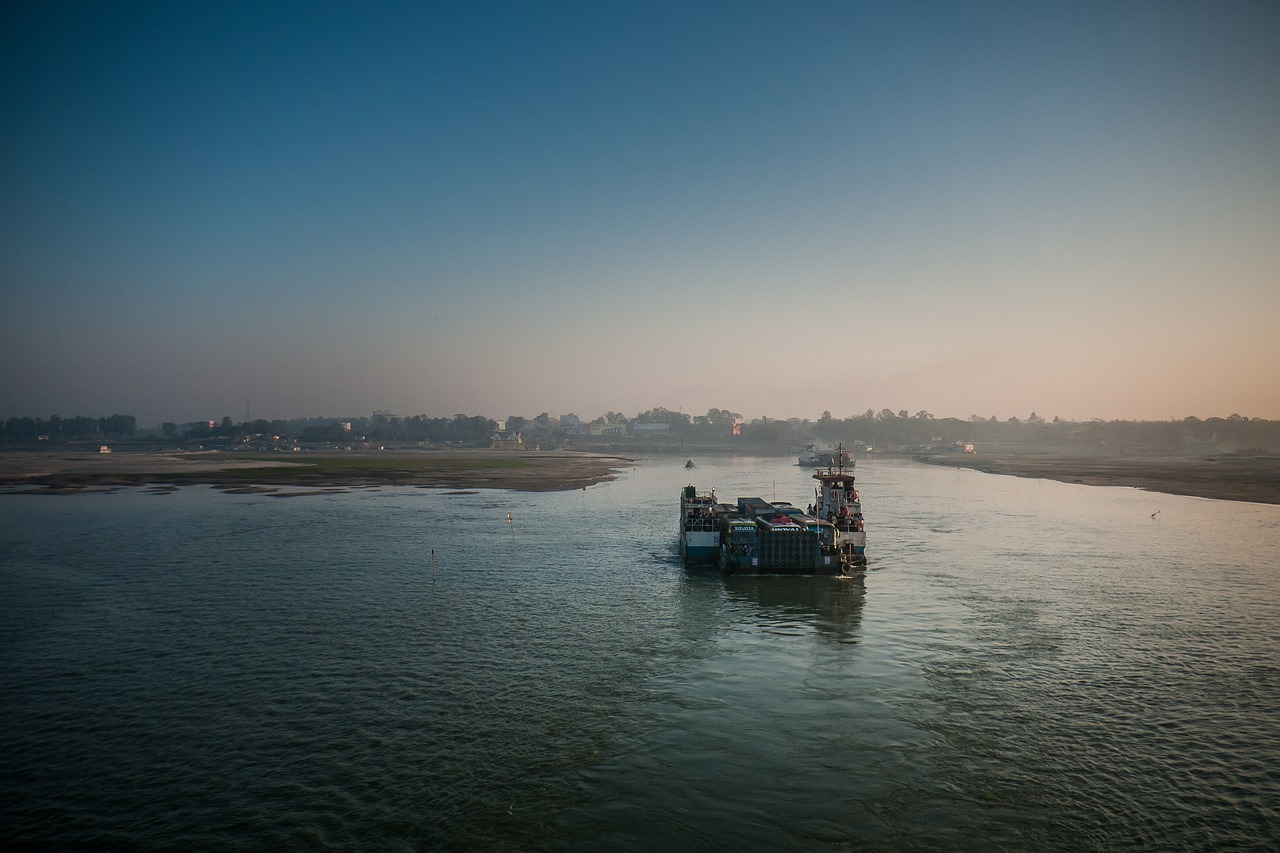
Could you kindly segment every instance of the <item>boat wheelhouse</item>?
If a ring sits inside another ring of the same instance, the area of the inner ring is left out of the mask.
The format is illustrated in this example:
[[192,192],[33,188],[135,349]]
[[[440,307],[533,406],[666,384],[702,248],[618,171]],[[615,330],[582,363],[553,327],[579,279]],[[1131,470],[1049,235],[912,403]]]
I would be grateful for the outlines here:
[[681,489],[680,529],[680,546],[682,559],[687,564],[714,564],[718,561],[721,540],[718,519],[714,511],[716,503],[714,493],[700,493],[691,485]]
[[847,552],[852,559],[865,561],[866,537],[860,497],[855,485],[855,476],[845,471],[843,466],[815,471],[813,477],[819,484],[815,491],[815,516],[832,526],[833,544],[840,551]]

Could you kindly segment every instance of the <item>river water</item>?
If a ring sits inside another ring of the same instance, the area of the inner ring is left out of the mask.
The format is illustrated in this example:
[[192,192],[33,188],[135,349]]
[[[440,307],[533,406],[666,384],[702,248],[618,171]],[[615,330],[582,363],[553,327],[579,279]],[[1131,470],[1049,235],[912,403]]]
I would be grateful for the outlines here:
[[996,476],[881,459],[858,462],[870,557],[865,579],[725,577],[680,566],[675,541],[679,486],[809,503],[810,473],[782,459],[708,459],[690,472],[677,460],[648,459],[611,484],[552,494],[390,488],[284,499],[195,488],[56,497],[0,496],[0,834],[27,849],[566,850],[1280,850],[1280,508]]

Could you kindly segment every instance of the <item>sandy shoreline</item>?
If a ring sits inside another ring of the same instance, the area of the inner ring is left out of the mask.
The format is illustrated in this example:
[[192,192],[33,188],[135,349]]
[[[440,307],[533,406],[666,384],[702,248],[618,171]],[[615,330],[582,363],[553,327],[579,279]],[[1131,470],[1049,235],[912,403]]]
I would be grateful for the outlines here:
[[1151,491],[1216,499],[1280,504],[1280,457],[1257,456],[1179,457],[1078,457],[1043,454],[1010,454],[986,456],[959,456],[952,454],[914,457],[929,464],[969,468],[992,473],[1094,485],[1134,487]]
[[[0,452],[0,494],[67,494],[146,486],[165,492],[183,485],[207,484],[235,492],[262,492],[282,497],[388,485],[459,489],[502,489],[548,491],[577,489],[614,479],[618,471],[635,466],[635,459],[623,456],[564,451],[495,451],[491,450],[306,452],[291,454],[216,452],[119,452],[108,454],[77,450]],[[1216,499],[1280,504],[1280,457],[1259,456],[1179,457],[1108,457],[1009,453],[977,456],[935,455],[914,457],[929,464],[971,468],[985,472],[1091,485],[1122,486]]]
[[[390,485],[463,489],[503,489],[546,491],[577,489],[614,479],[618,471],[633,466],[635,461],[626,457],[572,452],[525,452],[474,450],[447,451],[309,452],[286,454],[217,452],[120,452],[108,454],[74,451],[0,452],[0,494],[65,494],[125,487],[153,486],[165,491],[181,485],[205,484],[230,490],[276,493],[281,487],[306,488],[324,493],[339,489]],[[293,490],[280,496],[301,494]]]

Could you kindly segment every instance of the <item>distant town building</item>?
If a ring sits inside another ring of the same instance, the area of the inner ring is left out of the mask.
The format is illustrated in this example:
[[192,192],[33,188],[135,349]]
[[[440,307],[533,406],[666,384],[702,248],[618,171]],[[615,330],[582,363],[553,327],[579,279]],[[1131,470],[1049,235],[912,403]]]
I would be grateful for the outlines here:
[[578,416],[571,414],[567,414],[559,417],[559,423],[562,430],[571,435],[582,435],[584,431],[583,426]]
[[670,423],[636,423],[632,425],[632,434],[636,436],[651,436],[668,435],[672,432]]
[[1207,438],[1195,435],[1189,432],[1184,432],[1181,441],[1184,452],[1193,455],[1213,455],[1223,451],[1216,433]]
[[590,435],[595,436],[621,436],[626,434],[626,428],[624,424],[609,423],[592,423],[590,426]]
[[504,433],[496,430],[491,436],[491,449],[510,450],[518,450],[523,448],[523,437],[521,433],[517,432]]

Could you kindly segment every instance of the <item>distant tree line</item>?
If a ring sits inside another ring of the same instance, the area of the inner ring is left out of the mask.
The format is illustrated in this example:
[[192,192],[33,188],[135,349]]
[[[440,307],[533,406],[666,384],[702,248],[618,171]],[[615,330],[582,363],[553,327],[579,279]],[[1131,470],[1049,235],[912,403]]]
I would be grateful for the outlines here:
[[881,447],[917,448],[971,441],[979,445],[1030,445],[1072,447],[1106,447],[1116,451],[1145,450],[1179,452],[1190,445],[1220,446],[1241,449],[1280,450],[1280,421],[1244,418],[1238,415],[1201,419],[1195,417],[1165,421],[1068,421],[1057,417],[1047,420],[1033,412],[1025,418],[1012,417],[1003,420],[972,415],[967,419],[937,418],[925,410],[910,415],[905,409],[895,413],[887,408],[877,412],[869,409],[862,414],[836,420],[827,411],[812,427],[813,435],[828,442],[868,443]]
[[131,415],[114,414],[109,417],[96,418],[81,416],[63,418],[54,414],[47,419],[27,417],[10,417],[0,425],[0,441],[15,443],[32,443],[44,441],[56,443],[63,443],[72,441],[121,440],[132,438],[136,432],[136,418]]
[[709,436],[730,435],[736,421],[740,421],[743,416],[725,409],[713,408],[704,415],[694,416],[660,407],[636,414],[635,418],[629,419],[619,413],[609,412],[602,420],[612,423],[634,424],[641,423],[668,424],[671,428],[673,434],[699,436]]
[[180,426],[169,421],[161,426],[161,434],[168,439],[178,439],[189,442],[217,439],[239,440],[248,437],[262,437],[282,441],[295,439],[311,443],[325,443],[357,441],[454,443],[472,445],[487,444],[496,425],[494,421],[484,417],[459,414],[449,418],[433,418],[422,415],[401,418],[397,416],[375,416],[371,418],[321,418],[278,420],[261,419],[236,423],[224,416],[220,423],[197,422]]
[[394,416],[389,417],[377,416],[366,422],[362,420],[361,429],[371,440],[471,444],[487,444],[497,425],[495,421],[479,416],[458,414],[450,418],[433,418],[422,415],[401,418]]
[[[825,411],[818,420],[760,418],[742,423],[742,416],[727,409],[712,408],[704,415],[690,415],[658,406],[630,417],[611,410],[590,423],[621,425],[629,429],[637,424],[668,424],[673,437],[711,441],[732,440],[745,447],[776,449],[812,440],[849,445],[870,444],[879,449],[917,449],[971,442],[980,445],[1020,445],[1052,447],[1104,447],[1120,452],[1138,449],[1177,452],[1190,447],[1280,451],[1280,421],[1232,416],[1161,421],[1068,421],[1057,417],[1047,420],[1033,412],[1025,418],[1011,417],[1005,420],[973,414],[967,419],[937,418],[929,412],[881,409],[837,419]],[[486,446],[499,423],[486,417],[459,414],[449,417],[375,415],[370,418],[320,418],[234,422],[228,415],[217,421],[162,424],[158,436],[150,431],[139,433],[134,416],[116,414],[109,417],[12,417],[0,424],[0,443],[19,444],[118,441],[211,442],[242,443],[246,437],[311,443],[374,442],[408,442]],[[544,412],[532,418],[514,415],[505,418],[507,432],[522,432],[528,441],[551,447],[565,439],[575,415],[557,421]]]
[[[1178,452],[1195,445],[1228,449],[1280,451],[1280,421],[1247,418],[1239,415],[1202,419],[1194,417],[1165,421],[1068,421],[1057,417],[1046,419],[1033,412],[1024,418],[1012,417],[1005,420],[974,415],[966,419],[935,417],[932,413],[868,409],[861,414],[835,419],[828,410],[818,420],[757,418],[739,425],[739,441],[746,446],[777,449],[813,440],[852,447],[861,444],[883,449],[942,449],[969,442],[979,445],[1014,445],[1072,447],[1101,447],[1121,452],[1137,450]],[[706,415],[692,416],[658,407],[630,418],[612,411],[596,421],[632,425],[638,423],[669,423],[673,435],[692,438],[728,436],[742,416],[724,409],[711,409]]]

